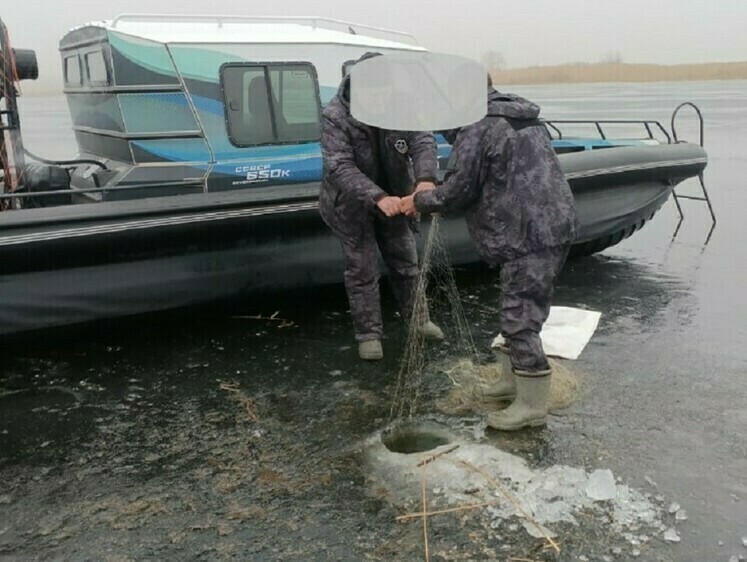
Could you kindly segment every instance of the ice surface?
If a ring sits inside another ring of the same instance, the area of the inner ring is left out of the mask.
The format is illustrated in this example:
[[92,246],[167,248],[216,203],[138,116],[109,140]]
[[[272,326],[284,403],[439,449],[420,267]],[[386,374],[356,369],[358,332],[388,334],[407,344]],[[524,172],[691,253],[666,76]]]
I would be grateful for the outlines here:
[[527,521],[523,521],[523,525],[528,534],[536,538],[542,538],[546,536],[553,538],[557,536],[557,534],[540,524],[540,526],[544,534],[537,528],[537,526]]
[[610,469],[596,469],[590,476],[586,488],[586,494],[591,498],[598,501],[610,500],[617,497],[617,489],[613,474]]
[[[522,458],[485,443],[476,443],[457,438],[451,443],[460,445],[458,449],[428,464],[428,483],[431,490],[441,490],[432,500],[452,507],[482,501],[492,501],[503,498],[503,494],[482,475],[468,466],[477,467],[510,494],[526,513],[541,525],[549,528],[549,535],[556,523],[582,524],[579,513],[593,511],[596,521],[609,521],[610,532],[617,534],[634,549],[643,543],[643,536],[659,535],[667,529],[662,520],[665,510],[647,494],[622,483],[618,485],[610,469],[597,469],[590,473],[580,468],[561,465],[533,468]],[[416,464],[434,452],[410,455],[393,454],[381,445],[380,438],[370,440],[367,458],[367,469],[371,485],[385,488],[394,503],[407,507],[421,495],[420,483],[421,469]],[[536,526],[530,523],[512,501],[501,501],[480,511],[489,519],[489,526],[494,529],[507,528],[510,533],[524,528],[531,536],[541,536]],[[629,549],[624,555],[631,557]]]

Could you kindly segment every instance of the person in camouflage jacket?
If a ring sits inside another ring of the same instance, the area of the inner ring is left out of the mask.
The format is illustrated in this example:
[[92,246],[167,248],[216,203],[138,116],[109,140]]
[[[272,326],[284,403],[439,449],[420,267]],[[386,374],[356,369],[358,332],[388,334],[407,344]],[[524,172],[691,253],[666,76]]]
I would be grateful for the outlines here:
[[489,82],[487,116],[475,123],[444,134],[453,146],[444,183],[434,189],[425,185],[400,203],[402,211],[408,214],[465,210],[470,235],[482,258],[493,266],[500,266],[501,288],[500,328],[506,342],[502,355],[503,369],[498,382],[483,386],[484,395],[497,399],[515,399],[507,409],[489,414],[488,423],[493,427],[506,430],[545,424],[551,371],[538,334],[549,314],[554,282],[563,265],[579,225],[573,195],[565,178],[545,127],[539,119],[539,107],[526,99],[497,92]]
[[[411,194],[416,185],[433,186],[438,168],[436,143],[433,134],[384,130],[366,125],[356,120],[350,113],[350,76],[345,76],[339,89],[322,113],[321,142],[324,164],[318,209],[324,221],[341,241],[345,268],[344,278],[361,359],[377,360],[384,357],[380,341],[383,333],[379,288],[378,248],[388,269],[390,282],[404,320],[417,322],[425,336],[434,339],[444,339],[441,330],[429,320],[427,309],[416,319],[411,318],[415,305],[418,264],[416,244],[410,220],[399,211],[400,197]],[[359,60],[380,54],[368,53]]]

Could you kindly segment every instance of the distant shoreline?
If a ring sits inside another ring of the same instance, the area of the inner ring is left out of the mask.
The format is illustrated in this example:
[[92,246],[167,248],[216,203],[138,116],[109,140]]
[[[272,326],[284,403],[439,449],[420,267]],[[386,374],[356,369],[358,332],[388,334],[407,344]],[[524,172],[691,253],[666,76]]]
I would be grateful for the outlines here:
[[647,83],[654,82],[737,80],[747,79],[747,61],[744,62],[667,65],[612,63],[588,64],[570,64],[555,66],[542,66],[491,71],[494,83],[498,85],[570,84],[592,83],[627,82]]
[[[591,64],[582,63],[553,66],[539,66],[513,69],[495,70],[490,72],[496,85],[580,84],[585,83],[611,83],[615,82],[638,83],[693,81],[747,80],[747,61],[740,62],[672,65],[610,63]],[[21,90],[24,97],[36,97],[56,95],[62,95],[62,85],[58,90],[38,89],[32,84],[24,84],[25,88]]]

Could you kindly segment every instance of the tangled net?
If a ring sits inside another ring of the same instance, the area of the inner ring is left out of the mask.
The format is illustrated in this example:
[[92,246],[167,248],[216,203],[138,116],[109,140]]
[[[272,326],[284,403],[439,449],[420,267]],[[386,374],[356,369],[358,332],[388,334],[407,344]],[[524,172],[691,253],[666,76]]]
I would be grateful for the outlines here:
[[420,271],[416,288],[415,306],[411,317],[407,323],[408,327],[403,356],[399,370],[395,394],[390,413],[392,419],[412,417],[417,413],[421,396],[422,378],[426,365],[425,356],[426,341],[418,326],[416,319],[423,318],[428,306],[427,294],[430,288],[438,291],[446,303],[448,308],[450,339],[457,355],[477,359],[478,354],[462,304],[449,258],[447,241],[441,229],[441,221],[439,215],[434,215],[431,221],[424,249],[421,256]]
[[[493,363],[481,366],[470,359],[458,359],[442,366],[440,370],[449,377],[453,386],[446,396],[436,403],[436,408],[444,414],[453,415],[466,415],[482,411],[499,409],[508,405],[508,402],[496,402],[485,396],[480,390],[483,384],[497,380],[502,370],[500,363]],[[566,408],[575,402],[583,392],[582,381],[578,374],[573,371],[560,361],[549,359],[550,365],[553,371],[548,406],[549,411],[560,410]]]
[[[416,288],[415,308],[409,320],[403,356],[399,369],[395,392],[390,412],[390,420],[411,418],[417,414],[422,396],[422,381],[426,368],[426,341],[418,326],[416,319],[422,318],[428,305],[427,293],[433,305],[436,300],[447,309],[442,327],[446,331],[452,353],[449,360],[432,367],[448,376],[452,385],[447,395],[436,403],[437,410],[450,415],[463,415],[487,409],[495,409],[508,404],[494,403],[481,392],[484,383],[497,379],[501,372],[500,362],[480,365],[479,357],[457,287],[447,248],[447,240],[441,228],[440,217],[433,215],[421,259],[420,272]],[[553,372],[549,402],[549,409],[555,410],[567,407],[579,398],[582,392],[581,378],[561,362],[550,359]]]

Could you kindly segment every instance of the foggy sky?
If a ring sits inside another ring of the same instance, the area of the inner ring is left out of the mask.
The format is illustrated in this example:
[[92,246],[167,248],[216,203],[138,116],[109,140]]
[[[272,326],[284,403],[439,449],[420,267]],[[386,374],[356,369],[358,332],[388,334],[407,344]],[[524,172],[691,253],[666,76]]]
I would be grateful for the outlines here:
[[182,13],[240,15],[319,15],[411,32],[428,49],[459,54],[479,59],[485,51],[494,50],[502,53],[509,67],[559,64],[569,62],[597,62],[608,52],[620,52],[624,61],[667,64],[747,60],[747,33],[743,30],[747,17],[747,0],[370,0],[366,1],[324,0],[273,0],[269,1],[243,0],[204,1],[194,0],[2,0],[0,14],[10,30],[12,43],[16,48],[34,48],[39,58],[40,78],[36,84],[25,82],[22,89],[29,93],[61,90],[61,73],[57,43],[70,28],[95,20],[110,19],[119,13]]

